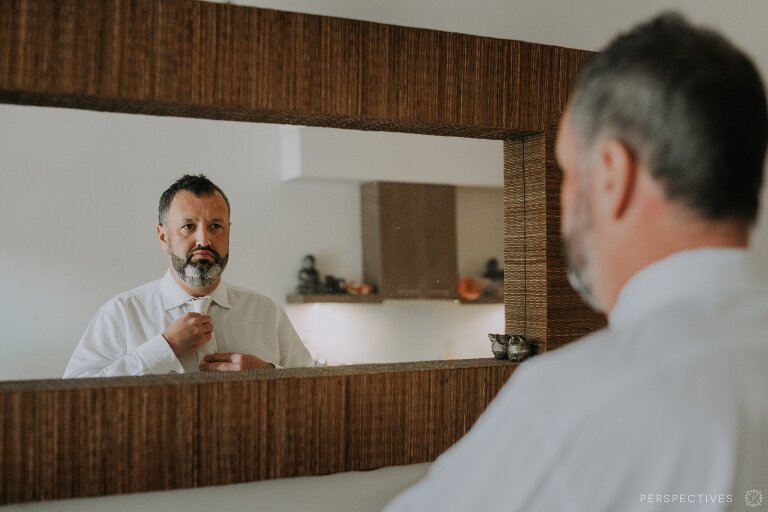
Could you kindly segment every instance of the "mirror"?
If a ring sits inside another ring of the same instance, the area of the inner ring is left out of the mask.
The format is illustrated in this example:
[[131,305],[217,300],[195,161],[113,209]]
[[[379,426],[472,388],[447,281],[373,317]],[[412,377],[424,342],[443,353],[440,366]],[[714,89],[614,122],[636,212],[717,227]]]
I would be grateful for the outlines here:
[[360,183],[381,180],[442,183],[456,186],[457,267],[459,276],[480,276],[487,258],[503,259],[502,142],[404,134],[105,113],[78,110],[0,105],[0,152],[3,156],[3,239],[9,241],[3,255],[6,287],[0,305],[7,316],[6,335],[19,343],[0,347],[0,380],[60,378],[74,348],[93,315],[110,297],[161,277],[168,264],[154,233],[159,194],[184,172],[205,173],[227,193],[232,204],[231,257],[223,279],[266,295],[282,306],[315,359],[330,364],[378,363],[491,356],[486,333],[504,331],[504,304],[462,304],[455,300],[388,300],[380,304],[311,303],[286,305],[286,296],[294,291],[303,254],[314,253],[321,273],[362,281]]
[[[297,124],[504,140],[505,194],[505,259],[509,273],[505,295],[506,328],[537,337],[546,351],[597,327],[566,283],[558,247],[558,173],[551,154],[555,126],[577,73],[590,52],[545,45],[206,2],[137,0],[127,3],[83,3],[74,1],[0,0],[0,102],[192,118]],[[0,445],[6,472],[0,480],[0,502],[17,502],[189,487],[347,471],[431,461],[465,433],[516,366],[484,359],[265,372],[236,376],[199,376],[0,383],[0,406],[8,412]],[[87,316],[104,301],[95,277],[73,279],[73,254],[66,253],[86,231],[99,240],[81,260],[92,266],[109,259],[107,235],[123,226],[95,225],[98,207],[147,215],[138,236],[127,236],[131,249],[108,264],[120,291],[135,286],[138,279],[121,277],[119,262],[139,263],[143,281],[156,278],[163,257],[142,227],[153,223],[155,196],[179,172],[160,159],[149,169],[160,186],[140,202],[133,196],[129,205],[94,197],[81,202],[80,225],[64,224],[56,209],[73,197],[51,191],[38,200],[46,209],[19,204],[22,213],[45,212],[19,226],[6,224],[12,242],[20,232],[33,239],[35,250],[16,263],[4,252],[4,262],[32,271],[14,285],[21,301],[35,290],[63,287],[69,296],[79,291],[90,294]],[[111,199],[122,186],[130,192],[150,190],[131,178],[140,145],[116,149],[82,178],[107,187]],[[22,179],[21,170],[12,169],[3,197],[39,184]],[[36,267],[43,253],[54,253],[69,266],[64,273]],[[189,162],[192,170],[210,170],[229,161],[204,155]],[[63,224],[55,244],[34,233],[41,223]],[[168,475],[168,460],[190,460],[179,472]],[[119,169],[125,174],[118,182],[107,181],[102,170]],[[40,294],[46,308],[60,307],[52,294]],[[153,134],[172,143],[179,134],[163,130]],[[240,448],[256,439],[270,450]],[[19,321],[29,325],[44,321],[35,313]],[[51,359],[46,345],[35,357]],[[239,176],[235,189],[253,175]],[[202,408],[215,399],[216,411]],[[23,128],[10,129],[14,141]]]

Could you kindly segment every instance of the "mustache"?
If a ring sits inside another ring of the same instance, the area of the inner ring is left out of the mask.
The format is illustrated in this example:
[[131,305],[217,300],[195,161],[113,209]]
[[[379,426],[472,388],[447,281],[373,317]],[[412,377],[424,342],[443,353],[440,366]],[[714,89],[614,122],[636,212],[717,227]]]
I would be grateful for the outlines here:
[[222,264],[222,256],[214,249],[210,246],[197,246],[188,252],[186,263],[189,264],[192,262],[192,258],[195,252],[200,251],[206,251],[212,254],[213,258],[215,264]]

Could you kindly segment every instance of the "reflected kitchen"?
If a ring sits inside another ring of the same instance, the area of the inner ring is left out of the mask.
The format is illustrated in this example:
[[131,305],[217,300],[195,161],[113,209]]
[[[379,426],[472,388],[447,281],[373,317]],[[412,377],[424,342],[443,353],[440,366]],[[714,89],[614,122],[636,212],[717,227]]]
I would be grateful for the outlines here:
[[[90,319],[102,304],[119,293],[162,276],[168,265],[153,233],[159,192],[185,172],[204,173],[225,190],[232,204],[231,258],[222,279],[267,296],[283,307],[315,360],[327,365],[482,357],[492,357],[487,333],[503,331],[503,308],[500,297],[460,301],[459,290],[471,299],[473,288],[491,285],[483,276],[489,259],[503,260],[503,216],[501,142],[466,139],[121,115],[57,109],[3,106],[3,152],[13,168],[37,186],[14,186],[19,193],[4,205],[41,229],[23,234],[4,257],[17,271],[6,280],[16,300],[3,305],[3,311],[11,311],[10,330],[23,343],[0,362],[0,379],[58,378]],[[365,299],[297,296],[302,259],[313,253],[319,274],[375,286],[377,291]],[[418,258],[409,260],[400,253],[409,243],[380,252],[387,238],[373,236],[389,228],[404,234],[419,228],[430,243],[418,248]],[[34,206],[42,202],[82,229],[72,230],[50,222],[45,211]],[[387,189],[396,202],[375,204],[365,198]],[[436,203],[434,197],[415,198],[426,190],[438,191],[452,200]],[[387,291],[393,270],[402,293]],[[8,144],[20,130],[26,136],[19,144]],[[364,218],[378,215],[379,225],[364,222]],[[426,284],[444,281],[437,292]]]

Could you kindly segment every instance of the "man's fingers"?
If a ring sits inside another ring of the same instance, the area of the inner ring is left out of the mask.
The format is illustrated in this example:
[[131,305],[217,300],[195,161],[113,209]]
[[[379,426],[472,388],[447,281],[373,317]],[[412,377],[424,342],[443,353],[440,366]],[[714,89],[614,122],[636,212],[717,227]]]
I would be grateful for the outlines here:
[[253,355],[238,353],[216,353],[207,355],[199,368],[203,371],[237,371],[264,368],[274,368],[275,366]]
[[202,321],[200,322],[204,323],[210,323],[211,321],[211,317],[210,315],[194,312],[190,312],[185,314],[185,316],[189,319]]
[[214,354],[210,354],[205,356],[204,360],[211,363],[220,362],[240,362],[241,354],[229,353],[216,353]]

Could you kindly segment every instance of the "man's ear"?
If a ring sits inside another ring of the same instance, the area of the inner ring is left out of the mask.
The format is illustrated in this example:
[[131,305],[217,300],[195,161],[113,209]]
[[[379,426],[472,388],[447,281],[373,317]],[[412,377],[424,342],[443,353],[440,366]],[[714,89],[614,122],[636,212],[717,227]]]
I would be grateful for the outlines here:
[[167,234],[163,225],[158,223],[157,228],[157,233],[160,243],[162,249],[167,253],[168,241]]
[[605,213],[615,220],[621,219],[629,208],[634,197],[638,169],[636,156],[626,144],[616,139],[606,139],[600,143],[598,172],[596,187]]

